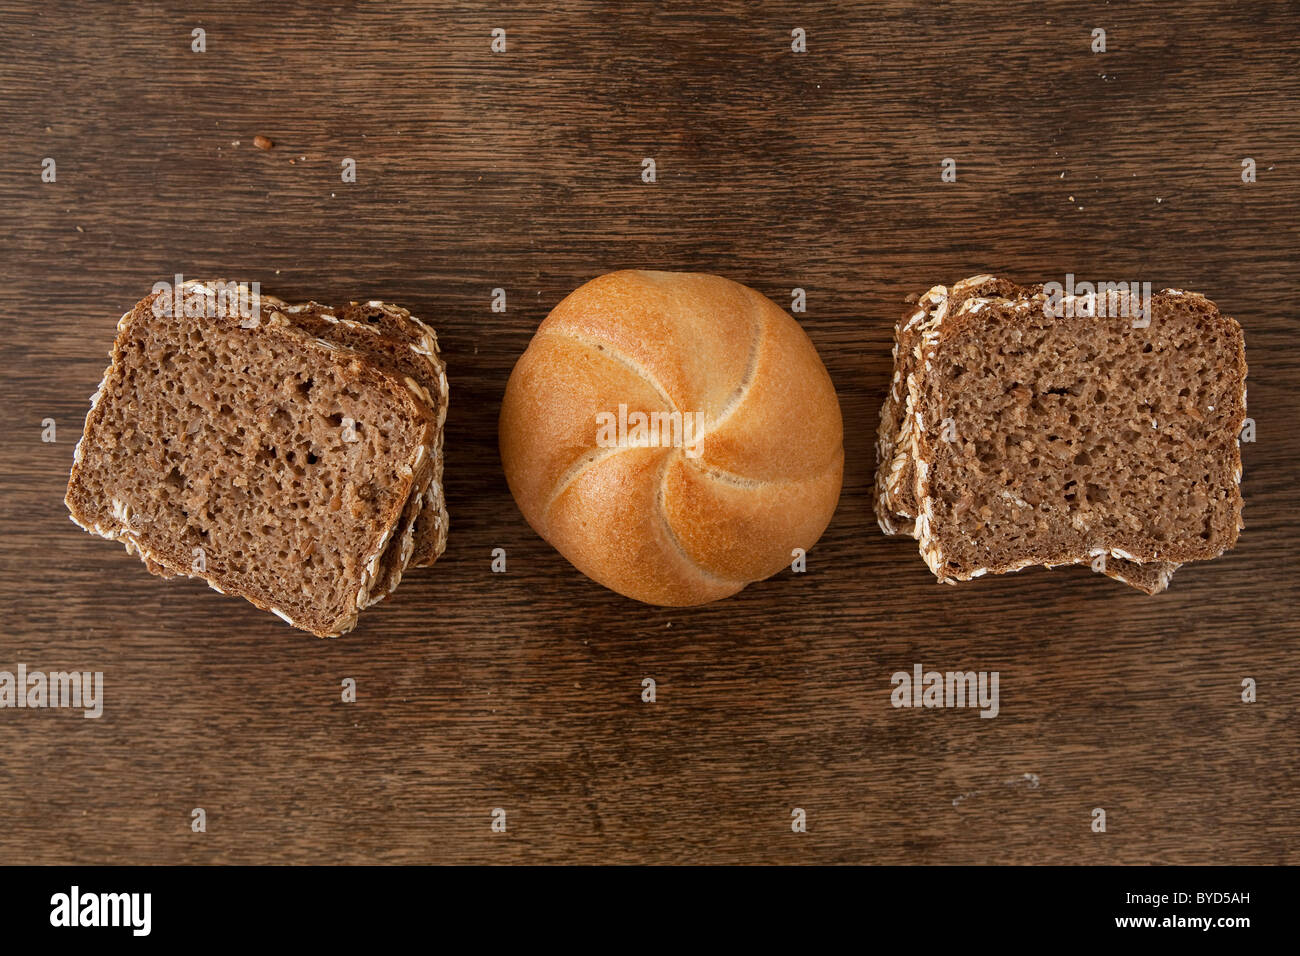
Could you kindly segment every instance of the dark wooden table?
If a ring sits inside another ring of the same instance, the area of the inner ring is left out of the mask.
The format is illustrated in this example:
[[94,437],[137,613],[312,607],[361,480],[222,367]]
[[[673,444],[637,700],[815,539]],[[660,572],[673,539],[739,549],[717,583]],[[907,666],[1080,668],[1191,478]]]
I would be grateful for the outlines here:
[[[1296,307],[1300,20],[1292,4],[795,3],[446,5],[337,3],[306,13],[273,3],[102,5],[5,3],[0,11],[2,434],[0,449],[0,668],[103,670],[103,718],[62,710],[0,710],[0,850],[7,862],[263,862],[1299,863],[1296,461],[1300,450]],[[446,447],[451,536],[446,555],[339,640],[319,641],[196,582],[165,582],[68,521],[62,500],[73,448],[121,312],[175,272],[252,279],[286,299],[386,297],[430,319],[441,334],[453,388]],[[1233,554],[1179,571],[1169,593],[1150,599],[1081,569],[1035,570],[958,587],[937,587],[909,541],[882,537],[870,509],[874,430],[889,371],[890,330],[907,294],[984,270],[1022,280],[1131,279],[1204,291],[1246,328],[1256,443],[1244,446],[1247,529]],[[500,473],[495,426],[506,376],[540,320],[568,291],[597,274],[627,266],[719,272],[789,305],[791,288],[808,290],[804,323],[840,390],[848,460],[840,508],[803,575],[781,574],[717,605],[682,611],[639,606],[586,581],[523,523]],[[1002,713],[892,709],[890,674],[914,666],[1000,672]],[[496,547],[508,549],[508,573],[490,573]],[[791,52],[792,29],[807,31],[807,53]],[[807,811],[807,833],[791,832],[792,809]],[[357,703],[341,702],[341,681],[356,679]],[[657,703],[641,702],[643,678],[657,681]],[[507,833],[491,831],[493,808],[507,810]],[[1258,682],[1258,702],[1240,700],[1245,677]],[[1092,832],[1093,808],[1106,809],[1107,833]],[[641,181],[645,157],[656,159],[657,183]],[[943,159],[956,160],[957,182],[941,182]],[[493,29],[506,30],[506,52],[491,52]],[[494,288],[506,289],[507,311],[491,311]],[[1092,52],[1094,27],[1106,30],[1106,53]]]

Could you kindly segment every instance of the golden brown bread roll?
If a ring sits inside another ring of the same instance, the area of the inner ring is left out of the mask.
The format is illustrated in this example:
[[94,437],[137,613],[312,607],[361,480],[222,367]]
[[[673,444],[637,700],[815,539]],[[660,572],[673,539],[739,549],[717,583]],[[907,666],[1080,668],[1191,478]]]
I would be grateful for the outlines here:
[[790,565],[793,548],[810,549],[824,531],[839,499],[843,467],[842,419],[833,385],[810,340],[795,320],[760,293],[723,278],[702,274],[620,271],[590,281],[565,298],[543,322],[509,379],[500,419],[500,449],[508,484],[527,522],[584,574],[623,595],[652,604],[684,607],[723,598]]

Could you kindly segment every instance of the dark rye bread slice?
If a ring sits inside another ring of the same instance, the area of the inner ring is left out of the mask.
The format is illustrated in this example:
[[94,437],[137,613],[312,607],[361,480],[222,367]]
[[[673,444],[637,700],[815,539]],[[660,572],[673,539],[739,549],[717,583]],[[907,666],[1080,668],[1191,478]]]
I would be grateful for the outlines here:
[[1042,294],[1027,299],[969,298],[924,330],[919,365],[925,371],[913,401],[918,535],[922,557],[941,580],[961,580],[1036,564],[1076,563],[1100,555],[1140,562],[1180,562],[1211,559],[1234,545],[1241,523],[1239,432],[1244,421],[1246,369],[1242,328],[1201,295],[1168,290],[1152,296],[1149,326],[1137,327],[1128,315],[1053,317]]
[[[241,307],[194,316],[155,313],[156,293],[122,317],[109,368],[94,398],[74,459],[66,500],[74,521],[91,532],[122,542],[154,571],[204,578],[214,589],[240,596],[321,637],[351,630],[376,585],[379,565],[437,435],[437,423],[407,386],[353,352],[315,339],[264,306],[259,314]],[[198,296],[207,286],[195,282],[184,287],[187,297]]]
[[876,509],[881,527],[887,534],[899,529],[912,535],[916,504],[914,489],[914,445],[911,432],[913,418],[910,397],[915,388],[922,333],[931,324],[942,319],[949,309],[958,308],[965,299],[976,295],[1015,297],[1022,291],[1014,283],[988,275],[976,275],[954,284],[951,288],[936,286],[920,297],[915,308],[909,309],[895,327],[894,370],[890,390],[882,407],[877,449]]
[[[881,529],[887,534],[901,533],[914,536],[916,511],[912,397],[918,386],[917,362],[923,330],[934,321],[941,321],[949,308],[958,308],[971,296],[1026,298],[1036,293],[1042,287],[1026,288],[990,275],[978,275],[960,281],[949,288],[938,286],[931,289],[906,310],[895,327],[894,368],[891,386],[882,409],[877,444],[877,467],[875,491],[875,508]],[[1143,564],[1121,558],[1101,556],[1085,562],[1090,568],[1150,595],[1164,591],[1178,565],[1162,562]]]
[[[404,344],[381,341],[381,333],[375,328],[335,318],[330,308],[313,302],[292,306],[275,297],[262,295],[259,300],[262,307],[269,310],[271,319],[278,322],[285,320],[330,345],[348,346],[385,371],[398,376],[428,406],[431,401],[428,391],[412,378],[411,372],[424,372],[400,361],[400,353],[410,351]],[[375,583],[366,606],[380,602],[395,591],[412,556],[415,521],[424,503],[423,495],[433,476],[433,458],[429,457],[418,472],[396,533],[391,536],[375,573]],[[151,572],[166,578],[178,576],[164,566],[145,557],[145,563]],[[383,354],[385,350],[399,352],[399,361],[387,360]],[[218,287],[225,285],[224,280],[211,280]]]
[[[441,481],[441,430],[445,417],[448,392],[444,366],[437,355],[435,338],[432,349],[421,349],[419,339],[414,342],[388,334],[375,325],[339,317],[339,310],[314,302],[290,305],[274,300],[278,309],[296,326],[319,338],[360,352],[379,367],[400,378],[419,395],[439,424],[439,433],[426,468],[417,478],[416,487],[403,515],[401,533],[394,537],[382,562],[382,586],[372,594],[371,603],[376,603],[394,590],[417,552],[423,550],[425,566],[431,564],[446,546],[446,513]],[[405,311],[379,303],[382,308],[398,314]]]
[[914,527],[914,516],[902,510],[895,502],[898,483],[907,480],[903,470],[910,467],[911,456],[906,444],[911,440],[906,430],[910,422],[907,404],[910,368],[905,341],[912,325],[924,321],[930,314],[932,297],[947,293],[945,287],[936,287],[920,297],[908,296],[908,308],[895,324],[892,351],[892,371],[890,384],[880,411],[875,450],[875,477],[873,491],[873,505],[881,531],[887,535],[902,533],[911,535]]
[[415,533],[415,548],[411,561],[412,567],[430,566],[445,549],[448,530],[448,523],[443,486],[442,426],[445,422],[449,393],[444,364],[440,357],[437,336],[433,329],[405,309],[376,300],[361,303],[352,302],[339,314],[342,319],[370,326],[387,335],[405,342],[437,370],[436,391],[431,380],[428,390],[435,400],[440,429],[435,451],[435,479],[426,493],[425,507],[417,519]]
[[[389,372],[399,375],[432,411],[438,422],[439,432],[431,458],[417,477],[415,489],[401,517],[400,532],[393,535],[381,560],[368,604],[379,603],[396,589],[407,567],[418,560],[428,567],[446,549],[447,519],[442,486],[442,431],[449,393],[443,361],[439,358],[436,334],[407,310],[376,300],[361,305],[353,301],[343,311],[315,302],[292,304],[263,294],[261,302],[307,332],[334,344],[350,347]],[[146,561],[153,573],[164,574],[160,565]],[[338,317],[339,312],[352,315],[352,319]]]
[[[314,302],[291,305],[271,296],[261,295],[261,307],[273,309],[272,318],[285,317],[291,324],[329,343],[351,348],[385,371],[400,376],[427,406],[433,404],[429,381],[417,382],[416,377],[427,377],[429,368],[411,360],[411,347],[384,335],[375,327],[337,318],[331,308]],[[367,606],[380,602],[396,590],[413,554],[417,518],[424,509],[426,491],[433,482],[434,462],[432,456],[419,472],[399,523],[399,531],[392,535],[378,566],[375,586],[371,593]],[[145,562],[151,572],[166,578],[178,576],[164,566],[145,558]],[[432,394],[438,394],[435,382]]]

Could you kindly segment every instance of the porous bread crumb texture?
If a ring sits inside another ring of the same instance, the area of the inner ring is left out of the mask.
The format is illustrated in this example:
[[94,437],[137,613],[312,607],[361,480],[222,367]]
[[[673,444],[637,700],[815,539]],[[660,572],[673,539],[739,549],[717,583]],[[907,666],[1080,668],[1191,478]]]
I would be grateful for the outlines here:
[[421,357],[426,370],[424,376],[417,374],[415,378],[427,392],[439,425],[432,478],[424,496],[425,502],[416,519],[413,535],[412,567],[431,566],[445,550],[449,525],[442,484],[443,476],[442,438],[449,398],[449,390],[444,361],[440,357],[437,336],[433,329],[406,309],[376,300],[350,303],[339,315],[344,322],[367,326],[385,336],[405,343],[408,350]]
[[[1245,412],[1241,400],[1244,365],[1233,363],[1241,336],[1204,299],[1157,297],[1158,309],[1149,328],[1134,328],[1130,318],[1053,318],[1034,308],[1009,316],[1006,301],[969,300],[924,357],[929,363],[918,416],[918,459],[929,463],[917,486],[943,576],[962,578],[979,569],[1061,561],[1103,550],[1139,561],[1187,561],[1214,558],[1235,543],[1240,515],[1237,438]],[[952,441],[936,433],[949,421]],[[982,311],[970,308],[972,301],[988,303]]]
[[[919,511],[915,529],[924,555],[940,579],[961,579],[1038,564],[1082,563],[1105,553],[1107,574],[1149,593],[1162,590],[1179,561],[1208,559],[1232,546],[1241,523],[1240,460],[1237,438],[1245,415],[1244,341],[1239,326],[1200,295],[1165,292],[1153,297],[1153,319],[1147,328],[1133,328],[1132,318],[1050,318],[1044,314],[1042,295],[1025,289],[1018,298],[946,298],[947,310],[927,310],[913,349],[900,321],[898,355],[912,354],[910,403],[890,395],[882,412],[876,506],[882,527],[904,523],[899,511]],[[913,470],[911,502],[897,475]],[[946,425],[951,442],[935,434]]]
[[407,566],[430,567],[445,550],[448,523],[442,486],[442,426],[445,421],[449,394],[444,364],[439,355],[436,334],[404,309],[381,303],[352,303],[340,311],[313,301],[288,307],[285,311],[291,323],[317,337],[361,352],[378,367],[401,379],[438,420],[438,440],[431,449],[427,466],[417,475],[416,488],[403,517],[401,534],[395,535],[381,564],[381,586],[372,594],[371,603],[376,603],[395,589]]
[[436,442],[429,448],[428,468],[417,472],[416,489],[402,518],[402,531],[392,537],[379,569],[379,584],[372,593],[369,603],[376,603],[394,591],[408,566],[430,567],[445,550],[449,525],[443,488],[443,431],[449,400],[448,382],[435,331],[404,308],[377,300],[352,302],[340,310],[314,302],[289,305],[280,303],[291,322],[325,340],[357,349],[382,368],[398,375],[431,411],[437,422]]
[[[918,367],[923,335],[944,319],[950,309],[960,309],[966,298],[996,296],[1017,300],[1017,310],[1025,308],[1018,303],[1035,295],[1042,287],[1027,289],[990,275],[977,275],[958,282],[951,289],[938,285],[911,303],[895,327],[894,370],[891,385],[881,410],[877,444],[877,468],[874,504],[883,533],[916,536],[915,453],[913,401],[925,369]],[[1178,564],[1161,562],[1141,563],[1109,555],[1099,562],[1096,555],[1070,563],[1082,564],[1149,595],[1165,590]]]
[[355,352],[317,339],[285,322],[277,300],[263,297],[261,322],[218,316],[190,318],[153,315],[151,295],[123,318],[108,372],[90,412],[69,483],[67,503],[74,520],[91,531],[123,542],[156,573],[202,577],[217,590],[242,596],[297,626],[326,637],[348,631],[380,582],[380,566],[436,438],[437,422],[401,382]]
[[905,519],[906,533],[915,533],[910,520],[916,510],[914,461],[915,444],[912,435],[912,396],[925,370],[920,364],[922,343],[925,336],[969,298],[995,296],[1013,298],[1032,294],[1032,290],[1024,289],[1007,280],[988,275],[976,275],[954,284],[951,289],[937,285],[920,298],[918,306],[897,329],[895,381],[890,398],[896,390],[901,393],[897,402],[882,411],[882,418],[889,411],[894,438],[891,443],[892,459],[880,491],[889,510]]

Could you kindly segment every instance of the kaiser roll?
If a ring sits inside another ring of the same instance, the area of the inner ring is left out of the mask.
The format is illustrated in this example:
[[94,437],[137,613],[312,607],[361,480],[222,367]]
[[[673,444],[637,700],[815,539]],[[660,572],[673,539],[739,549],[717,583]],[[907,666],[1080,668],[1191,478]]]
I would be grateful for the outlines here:
[[798,323],[766,297],[744,286],[713,275],[621,270],[592,280],[566,297],[545,319],[514,369],[506,389],[499,425],[500,449],[508,484],[527,522],[586,576],[625,596],[656,605],[688,606],[727,597],[791,564],[793,549],[809,549],[824,531],[838,502],[843,470],[842,420],[833,384],[813,345]]

